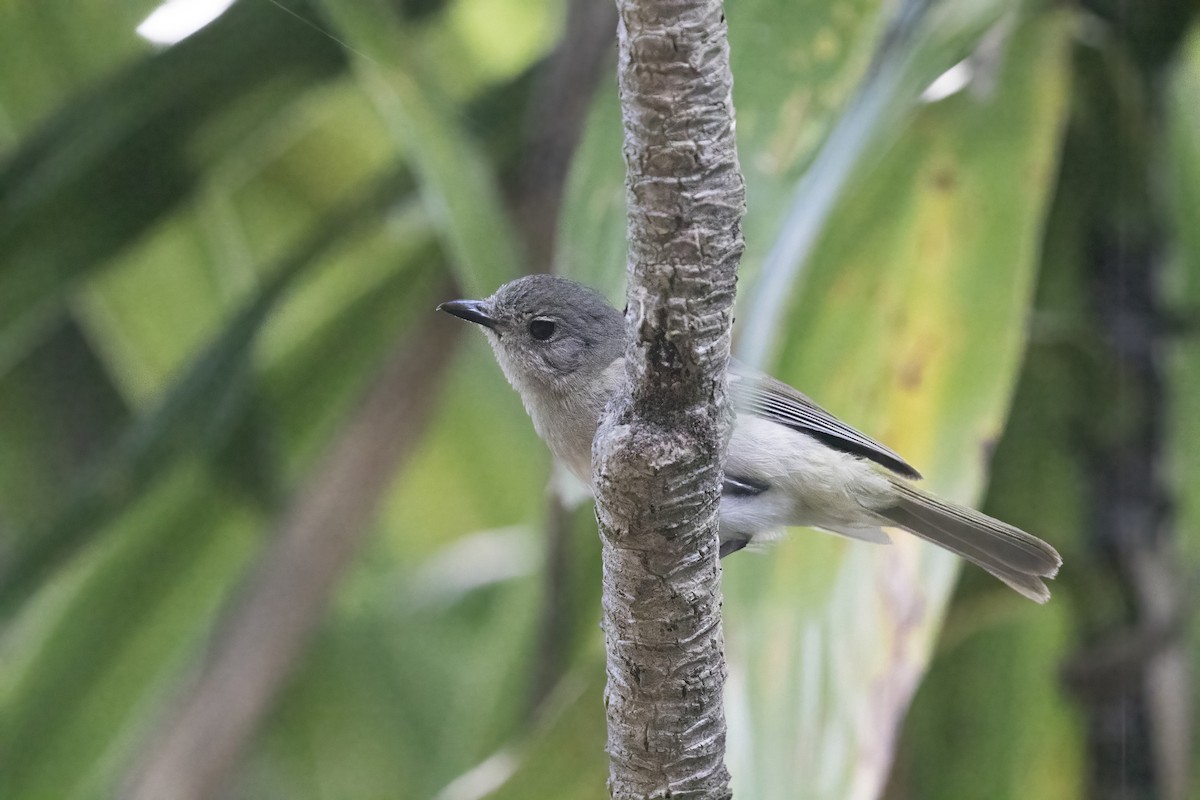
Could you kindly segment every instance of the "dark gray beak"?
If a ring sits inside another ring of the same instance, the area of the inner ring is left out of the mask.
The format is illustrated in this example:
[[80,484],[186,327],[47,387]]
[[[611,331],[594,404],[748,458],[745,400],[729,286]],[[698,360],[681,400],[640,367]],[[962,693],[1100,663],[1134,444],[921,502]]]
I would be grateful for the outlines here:
[[437,309],[465,320],[479,324],[491,329],[496,328],[496,320],[488,314],[488,304],[481,300],[454,300],[440,304]]

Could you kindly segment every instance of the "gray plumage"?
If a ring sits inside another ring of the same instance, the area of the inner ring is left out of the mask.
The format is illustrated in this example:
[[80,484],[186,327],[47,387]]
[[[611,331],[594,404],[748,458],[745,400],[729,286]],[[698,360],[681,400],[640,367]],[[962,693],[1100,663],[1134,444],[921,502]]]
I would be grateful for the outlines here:
[[[721,555],[728,555],[761,537],[788,526],[812,526],[866,541],[888,543],[885,527],[901,528],[975,563],[1026,597],[1043,603],[1051,596],[1042,579],[1055,577],[1062,560],[1053,547],[1032,535],[973,510],[937,498],[909,483],[921,475],[898,454],[844,423],[788,385],[731,360],[729,371],[730,398],[737,415],[725,466],[726,479],[720,510]],[[624,317],[595,290],[556,276],[533,275],[507,283],[485,300],[458,300],[442,304],[439,309],[482,326],[505,376],[520,395],[536,430],[559,460],[584,483],[591,486],[591,447],[602,411],[624,378]]]

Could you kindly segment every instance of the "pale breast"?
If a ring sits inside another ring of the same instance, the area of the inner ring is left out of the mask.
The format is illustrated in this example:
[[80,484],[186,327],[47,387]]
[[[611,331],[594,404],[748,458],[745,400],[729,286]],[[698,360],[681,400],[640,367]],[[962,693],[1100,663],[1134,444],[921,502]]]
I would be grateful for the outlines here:
[[590,488],[592,481],[591,448],[599,416],[590,418],[590,413],[584,410],[568,409],[561,409],[551,414],[529,409],[536,430],[551,452],[573,475]]

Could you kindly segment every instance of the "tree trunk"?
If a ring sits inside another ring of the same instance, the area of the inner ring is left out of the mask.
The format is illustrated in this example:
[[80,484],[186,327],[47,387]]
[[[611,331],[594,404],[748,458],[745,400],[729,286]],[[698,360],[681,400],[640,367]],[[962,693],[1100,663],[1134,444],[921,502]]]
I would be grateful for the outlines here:
[[606,695],[611,794],[615,798],[730,798],[724,758],[725,728],[721,694],[725,676],[717,531],[724,453],[731,425],[725,382],[737,264],[743,248],[740,223],[744,208],[744,186],[736,156],[726,27],[720,0],[619,0],[619,77],[625,129],[629,239],[626,373],[628,388],[603,417],[593,450],[598,521],[602,539],[604,570],[603,601],[608,671]]

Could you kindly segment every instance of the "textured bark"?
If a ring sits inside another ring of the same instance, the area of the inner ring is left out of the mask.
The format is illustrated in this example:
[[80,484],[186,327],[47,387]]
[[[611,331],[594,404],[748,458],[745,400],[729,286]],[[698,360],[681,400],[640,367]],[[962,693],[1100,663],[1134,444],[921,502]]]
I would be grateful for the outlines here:
[[618,0],[619,77],[624,120],[629,214],[627,392],[606,411],[594,445],[595,484],[604,563],[603,603],[608,669],[606,696],[611,795],[615,798],[730,798],[729,777],[724,764],[725,726],[721,694],[725,677],[717,535],[722,463],[731,421],[725,385],[737,264],[743,248],[740,223],[744,208],[744,188],[736,157],[726,25],[718,0]]

